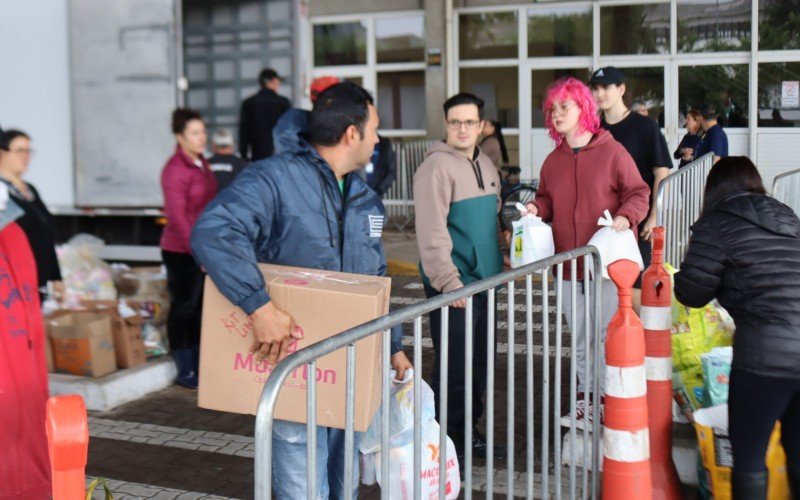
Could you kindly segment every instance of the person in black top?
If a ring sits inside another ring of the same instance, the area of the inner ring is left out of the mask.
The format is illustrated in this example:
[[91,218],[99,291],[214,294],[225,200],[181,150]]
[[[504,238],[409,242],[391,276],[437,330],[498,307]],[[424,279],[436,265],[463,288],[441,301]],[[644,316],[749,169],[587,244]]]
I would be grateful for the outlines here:
[[22,179],[28,168],[32,152],[29,135],[21,131],[8,129],[0,135],[0,180],[8,186],[9,195],[25,213],[16,222],[26,234],[36,261],[39,291],[42,295],[46,292],[48,282],[52,282],[54,298],[61,301],[64,297],[64,287],[58,260],[55,251],[55,234],[53,217],[41,199],[36,189]]
[[702,307],[715,298],[730,313],[736,326],[728,399],[729,433],[733,458],[732,485],[733,499],[767,499],[768,481],[765,454],[777,419],[781,421],[781,439],[786,455],[786,466],[793,498],[800,498],[800,357],[800,247],[800,221],[792,209],[767,195],[756,166],[746,157],[725,157],[713,166],[708,175],[701,216],[693,226],[686,255],[674,280],[674,293],[678,301],[689,307]]
[[686,121],[686,128],[687,132],[674,152],[673,157],[680,160],[678,168],[682,168],[694,160],[696,151],[701,138],[701,131],[702,115],[697,109],[691,109],[687,112]]
[[709,153],[713,153],[713,162],[716,163],[723,158],[728,156],[728,138],[722,127],[718,122],[718,115],[715,104],[710,103],[705,103],[700,110],[701,116],[701,125],[703,132],[695,153],[695,158],[699,158]]
[[393,149],[391,141],[387,138],[379,136],[379,143],[375,145],[370,163],[364,168],[365,178],[368,184],[378,195],[383,196],[389,189],[396,179],[397,169],[396,155]]
[[259,74],[259,82],[262,88],[258,93],[244,100],[241,107],[239,120],[240,152],[242,158],[255,161],[272,156],[274,151],[273,136],[273,128],[278,120],[291,106],[290,100],[278,94],[282,80],[274,69],[266,68]]
[[216,130],[212,137],[211,144],[211,148],[214,155],[208,159],[211,169],[217,181],[219,191],[228,186],[234,179],[234,178],[249,164],[235,153],[235,145],[232,133],[226,129],[222,128]]
[[[610,132],[616,141],[622,144],[634,160],[641,176],[651,190],[650,210],[648,216],[638,227],[640,239],[639,246],[645,267],[649,267],[651,258],[650,241],[656,222],[656,198],[659,184],[668,175],[672,162],[666,141],[657,124],[654,120],[631,111],[622,100],[626,90],[624,73],[616,67],[605,67],[597,70],[592,74],[589,83],[599,107],[602,111],[601,126]],[[635,291],[634,301],[638,308],[639,296]],[[636,288],[640,288],[640,280],[637,280]]]

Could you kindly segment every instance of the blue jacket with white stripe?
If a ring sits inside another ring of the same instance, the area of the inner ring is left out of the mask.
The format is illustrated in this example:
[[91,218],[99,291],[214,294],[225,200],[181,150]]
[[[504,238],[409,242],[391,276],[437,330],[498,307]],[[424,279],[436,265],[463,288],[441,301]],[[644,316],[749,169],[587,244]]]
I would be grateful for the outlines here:
[[[345,177],[345,188],[343,196],[331,168],[313,147],[301,139],[296,151],[255,162],[246,169],[206,207],[193,229],[191,239],[193,253],[222,294],[250,315],[270,300],[258,263],[267,263],[323,270],[382,276],[386,274],[387,266],[381,240],[385,211],[380,197],[357,175],[349,174]],[[392,355],[401,349],[402,328],[395,328],[392,333]]]

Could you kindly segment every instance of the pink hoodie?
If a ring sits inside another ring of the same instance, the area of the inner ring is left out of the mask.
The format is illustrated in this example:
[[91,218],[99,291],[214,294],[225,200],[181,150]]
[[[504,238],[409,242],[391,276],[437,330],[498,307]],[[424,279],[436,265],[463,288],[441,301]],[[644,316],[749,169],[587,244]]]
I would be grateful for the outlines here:
[[196,165],[179,146],[176,146],[175,154],[168,160],[162,172],[161,183],[164,199],[164,211],[167,218],[167,224],[163,231],[159,246],[164,250],[179,253],[191,254],[190,243],[190,236],[193,226],[206,205],[217,195],[217,183],[206,159],[201,157],[202,166]]

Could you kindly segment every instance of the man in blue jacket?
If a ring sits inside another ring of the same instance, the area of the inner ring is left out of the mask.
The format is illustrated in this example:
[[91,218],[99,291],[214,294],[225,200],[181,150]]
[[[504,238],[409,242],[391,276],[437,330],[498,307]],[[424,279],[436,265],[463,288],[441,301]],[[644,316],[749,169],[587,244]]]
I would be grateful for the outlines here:
[[[261,359],[267,358],[272,365],[285,357],[290,340],[303,337],[290,315],[273,305],[265,288],[265,282],[257,266],[258,262],[371,275],[385,275],[387,266],[381,242],[379,224],[386,216],[380,197],[353,173],[369,162],[377,138],[378,116],[370,94],[355,84],[345,82],[329,88],[318,99],[311,113],[308,135],[299,139],[297,150],[254,163],[210,203],[195,225],[191,241],[194,254],[223,295],[251,316],[255,340],[252,350]],[[278,499],[305,498],[308,476],[306,458],[306,425],[277,420],[274,424],[272,470],[274,491]],[[320,457],[317,469],[318,498],[342,498],[344,482],[344,430],[318,427],[316,456]],[[402,328],[392,331],[391,363],[400,378],[411,365],[401,348]],[[357,491],[358,463],[356,458],[353,463],[355,495]]]

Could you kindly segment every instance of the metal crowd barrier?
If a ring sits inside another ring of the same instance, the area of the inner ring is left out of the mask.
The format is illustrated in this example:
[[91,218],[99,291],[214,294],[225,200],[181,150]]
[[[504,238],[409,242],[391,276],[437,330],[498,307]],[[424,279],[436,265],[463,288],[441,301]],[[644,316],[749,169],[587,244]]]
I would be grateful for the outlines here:
[[709,153],[671,174],[660,183],[657,195],[657,225],[666,227],[666,238],[664,254],[664,261],[678,267],[688,246],[691,226],[700,216],[707,176],[713,164],[713,154]]
[[795,213],[800,214],[800,169],[783,173],[775,177],[772,189],[772,196],[779,201],[787,205],[795,211]]
[[[600,280],[589,281],[587,272],[580,283],[588,292],[578,304],[576,272],[565,282],[564,271],[565,263],[575,270],[580,261],[598,277],[601,273],[600,257],[595,247],[583,247],[518,268],[406,307],[293,353],[277,365],[265,384],[257,410],[255,437],[255,499],[272,499],[272,431],[275,405],[282,385],[292,371],[305,365],[314,374],[317,359],[340,349],[347,349],[346,415],[353,415],[354,406],[355,342],[373,335],[383,335],[382,373],[381,454],[382,499],[389,499],[389,452],[390,342],[390,330],[394,325],[413,323],[414,405],[413,459],[414,499],[420,499],[421,471],[421,389],[422,374],[426,369],[422,362],[423,315],[440,309],[442,352],[448,352],[448,306],[457,300],[466,299],[465,348],[465,445],[468,451],[464,459],[463,498],[472,499],[475,476],[481,477],[481,468],[472,466],[472,400],[484,395],[472,393],[472,365],[475,354],[487,356],[487,384],[485,413],[487,449],[485,462],[486,484],[480,486],[487,498],[494,498],[495,482],[502,481],[494,468],[495,404],[495,365],[503,359],[490,348],[486,353],[473,351],[472,304],[476,294],[487,293],[487,345],[495,345],[496,310],[507,310],[507,419],[505,426],[507,498],[515,495],[515,477],[520,482],[517,494],[532,498],[599,498],[598,474],[601,449],[599,418],[594,418],[588,446],[570,446],[568,470],[562,468],[562,433],[569,433],[571,443],[576,443],[577,428],[574,411],[569,419],[571,427],[563,431],[560,422],[563,402],[570,409],[576,405],[576,337],[565,330],[562,313],[575,325],[578,306],[583,308],[586,347],[586,374],[591,377],[594,394],[599,394],[598,368],[600,364]],[[316,381],[311,377],[307,394],[308,471],[316,471]],[[344,498],[351,498],[355,477],[352,463],[355,454],[353,419],[348,417],[345,432]],[[446,356],[440,360],[439,450],[446,450],[448,361]],[[515,415],[525,415],[524,468],[515,468]],[[438,457],[438,498],[445,499],[446,452]],[[525,387],[515,387],[515,355],[525,354]],[[308,498],[317,498],[316,476],[311,472],[308,483]],[[571,282],[571,309],[565,312],[562,290]],[[516,305],[517,285],[524,287],[524,303]],[[535,431],[537,409],[541,412],[538,443]],[[517,310],[525,315],[525,323],[514,324]],[[539,366],[534,366],[534,349],[544,357]],[[563,359],[568,366],[569,380],[562,380]],[[535,383],[541,384],[540,398],[534,398]],[[541,346],[534,346],[534,334],[541,335]],[[496,305],[497,296],[505,296],[505,304]],[[536,444],[541,452],[537,464]],[[583,403],[589,404],[588,390]],[[552,369],[550,355],[555,355]]]
[[397,159],[397,176],[393,186],[384,194],[383,201],[387,214],[387,220],[402,232],[412,222],[414,215],[413,192],[413,176],[419,166],[424,160],[425,154],[432,141],[425,139],[396,143],[393,146]]

